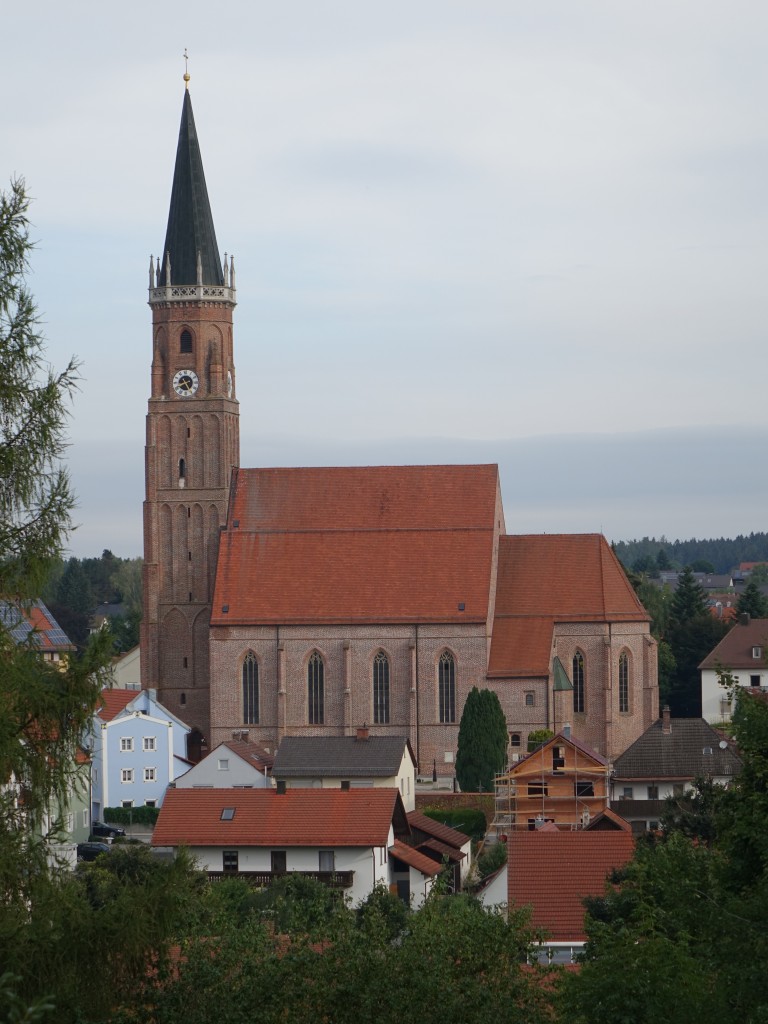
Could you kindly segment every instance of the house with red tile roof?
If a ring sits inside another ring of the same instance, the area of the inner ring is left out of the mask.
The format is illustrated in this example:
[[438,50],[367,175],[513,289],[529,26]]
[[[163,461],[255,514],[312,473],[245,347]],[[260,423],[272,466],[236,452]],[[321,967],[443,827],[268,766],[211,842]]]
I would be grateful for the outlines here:
[[44,660],[64,665],[68,654],[76,649],[44,603],[38,600],[28,603],[19,603],[2,600],[0,604],[0,622],[17,644],[27,643],[36,649]]
[[768,618],[752,618],[746,614],[739,617],[734,625],[725,636],[702,661],[699,666],[701,677],[702,717],[709,723],[729,721],[732,713],[732,702],[727,690],[720,686],[718,672],[723,670],[732,674],[740,687],[764,689],[768,687]]
[[[233,318],[236,301],[234,264],[220,261],[189,92],[185,92],[163,261],[150,269],[149,303],[152,313],[152,359],[146,433],[144,599],[141,647],[142,680],[170,710],[189,720],[197,744],[213,747],[241,729],[272,750],[287,736],[349,737],[362,725],[409,740],[421,775],[452,777],[463,705],[474,685],[497,692],[514,742],[525,749],[529,732],[571,724],[575,735],[611,759],[642,733],[657,712],[656,650],[646,614],[602,535],[507,536],[497,465],[241,468]],[[572,687],[555,679],[558,662]]]
[[602,895],[612,872],[623,867],[633,857],[635,841],[631,831],[619,828],[610,830],[590,829],[578,831],[541,830],[510,833],[508,840],[507,880],[509,908],[530,907],[532,926],[545,932],[542,955],[560,963],[570,963],[586,942],[584,897]]
[[275,877],[293,872],[310,876],[342,890],[354,905],[365,899],[376,885],[385,884],[419,907],[440,872],[442,864],[412,844],[411,829],[398,791],[393,788],[361,789],[289,789],[282,784],[275,789],[168,789],[152,838],[153,847],[187,848],[213,880],[236,874],[259,886],[269,885]]

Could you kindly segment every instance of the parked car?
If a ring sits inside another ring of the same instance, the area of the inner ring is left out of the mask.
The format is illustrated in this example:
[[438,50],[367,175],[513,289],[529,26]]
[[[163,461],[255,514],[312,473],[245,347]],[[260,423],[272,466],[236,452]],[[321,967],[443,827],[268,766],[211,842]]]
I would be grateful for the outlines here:
[[112,825],[96,821],[92,825],[91,832],[93,836],[104,837],[111,839],[121,837],[125,837],[126,833],[125,829],[116,825]]
[[109,853],[110,847],[107,843],[94,841],[77,844],[77,856],[78,860],[87,861],[93,861],[99,856],[104,853]]

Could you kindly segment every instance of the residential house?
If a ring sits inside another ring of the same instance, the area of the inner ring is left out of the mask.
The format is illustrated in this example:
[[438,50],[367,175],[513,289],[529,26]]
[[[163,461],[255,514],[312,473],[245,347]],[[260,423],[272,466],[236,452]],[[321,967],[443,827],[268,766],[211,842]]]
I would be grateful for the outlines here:
[[409,846],[411,831],[399,792],[393,788],[349,789],[312,789],[286,788],[283,782],[274,789],[168,789],[151,841],[155,847],[187,847],[213,880],[235,874],[261,886],[286,873],[300,873],[341,889],[354,905],[365,899],[378,884],[391,887],[404,896],[407,885],[409,899],[418,907],[427,895],[441,867]]
[[68,656],[76,649],[43,602],[38,600],[28,603],[18,603],[0,600],[0,623],[17,644],[28,643],[34,646],[39,652],[42,659],[47,662],[64,665]]
[[439,865],[446,865],[451,870],[451,887],[456,893],[463,888],[471,867],[471,838],[459,830],[450,827],[418,811],[410,811],[408,815],[408,822],[411,832],[410,845]]
[[567,728],[511,766],[509,770],[497,778],[495,797],[495,815],[490,831],[500,836],[513,831],[537,829],[547,821],[560,828],[579,829],[586,827],[592,818],[608,807],[610,766],[605,758],[572,736]]
[[168,784],[188,770],[191,764],[186,757],[186,743],[189,727],[158,702],[154,691],[105,689],[102,693],[87,740],[92,760],[92,810],[94,819],[102,818],[107,807],[161,806]]
[[665,706],[661,717],[614,762],[611,789],[611,807],[623,818],[631,823],[633,831],[638,832],[656,828],[667,797],[680,796],[692,787],[695,779],[703,776],[721,785],[728,785],[741,769],[741,761],[731,744],[702,718],[671,718],[669,707]]
[[280,743],[275,756],[273,774],[275,779],[285,781],[289,787],[310,788],[362,788],[393,787],[399,790],[406,811],[413,811],[415,806],[416,761],[407,737],[395,735],[371,735],[368,727],[360,727],[354,736],[286,736]]
[[732,709],[732,703],[728,691],[719,684],[719,671],[725,671],[735,677],[738,686],[754,688],[768,688],[768,667],[766,662],[768,653],[768,618],[752,618],[745,613],[699,665],[701,673],[702,715],[710,724],[730,720]]
[[113,688],[132,690],[141,690],[141,669],[140,646],[136,646],[114,658],[111,667]]
[[532,927],[543,930],[546,936],[540,958],[558,963],[570,963],[583,948],[586,941],[584,897],[602,895],[613,870],[622,868],[633,856],[635,839],[626,823],[608,829],[592,828],[575,831],[564,831],[548,826],[535,831],[515,831],[508,836],[508,909],[530,907]]
[[275,758],[263,747],[246,739],[234,738],[220,744],[200,761],[175,780],[173,784],[176,788],[269,788],[272,784],[271,771]]

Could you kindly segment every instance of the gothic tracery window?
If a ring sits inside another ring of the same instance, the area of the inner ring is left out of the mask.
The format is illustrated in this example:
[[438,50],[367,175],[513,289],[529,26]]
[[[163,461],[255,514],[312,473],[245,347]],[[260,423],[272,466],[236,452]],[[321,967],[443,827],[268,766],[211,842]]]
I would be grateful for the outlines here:
[[438,688],[439,722],[448,724],[455,723],[456,719],[455,684],[455,662],[452,654],[448,651],[444,651],[440,658],[438,669]]
[[583,713],[585,709],[585,671],[584,658],[581,651],[577,651],[573,658],[573,711],[576,713]]
[[258,663],[255,655],[250,650],[243,661],[242,674],[243,722],[247,724],[259,724],[259,680]]
[[383,651],[379,651],[376,655],[373,662],[373,720],[375,724],[388,724],[390,719],[390,671],[389,659]]
[[321,655],[316,651],[309,657],[307,677],[308,683],[308,722],[312,725],[324,725],[324,665]]

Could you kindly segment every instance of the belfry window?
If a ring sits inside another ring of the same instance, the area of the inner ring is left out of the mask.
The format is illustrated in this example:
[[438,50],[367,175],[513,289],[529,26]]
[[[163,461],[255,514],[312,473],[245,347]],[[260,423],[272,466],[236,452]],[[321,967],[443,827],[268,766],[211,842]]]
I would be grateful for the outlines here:
[[192,353],[193,349],[192,344],[192,334],[186,329],[182,331],[180,338],[180,347],[179,351],[182,353]]
[[259,685],[258,662],[253,652],[248,652],[243,662],[242,671],[243,717],[244,724],[259,724]]
[[321,656],[316,650],[311,656],[308,663],[308,721],[310,725],[324,725],[324,664]]
[[186,462],[184,458],[179,459],[179,479],[182,480],[186,478]]
[[445,650],[441,656],[438,668],[438,686],[439,722],[447,724],[455,723],[456,719],[455,700],[455,662],[452,654]]
[[379,651],[374,658],[373,667],[373,719],[375,724],[388,724],[390,719],[390,709],[389,660],[383,651]]
[[578,650],[573,658],[573,711],[576,713],[583,713],[585,708],[585,670],[583,654]]

